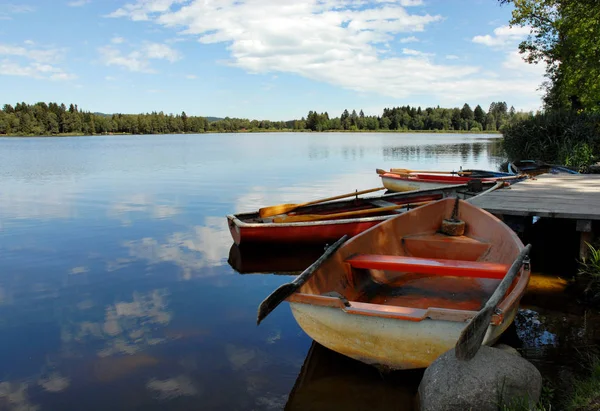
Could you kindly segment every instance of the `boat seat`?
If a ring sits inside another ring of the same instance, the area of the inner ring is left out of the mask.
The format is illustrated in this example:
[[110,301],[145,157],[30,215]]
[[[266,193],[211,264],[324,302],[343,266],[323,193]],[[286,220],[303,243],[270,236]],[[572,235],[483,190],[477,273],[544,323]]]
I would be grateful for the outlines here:
[[374,269],[446,276],[470,277],[477,278],[500,279],[504,278],[510,267],[509,265],[497,263],[445,259],[399,256],[364,254],[357,254],[345,260],[352,268],[367,269]]

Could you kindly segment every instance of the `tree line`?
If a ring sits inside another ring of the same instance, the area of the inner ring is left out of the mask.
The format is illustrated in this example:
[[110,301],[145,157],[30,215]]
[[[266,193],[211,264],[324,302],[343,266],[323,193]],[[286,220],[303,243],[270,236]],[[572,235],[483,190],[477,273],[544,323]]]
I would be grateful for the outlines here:
[[115,114],[109,115],[81,110],[75,103],[70,105],[40,102],[32,105],[22,102],[15,105],[5,104],[0,112],[0,135],[38,135],[81,134],[85,135],[126,133],[131,134],[157,134],[285,130],[306,131],[370,131],[385,130],[398,131],[437,130],[494,131],[499,130],[512,118],[517,114],[512,106],[509,110],[505,102],[495,102],[491,104],[487,113],[478,104],[473,111],[467,103],[461,108],[426,108],[405,106],[392,108],[385,108],[381,116],[366,116],[361,109],[360,112],[344,110],[339,117],[330,117],[327,112],[321,113],[310,111],[307,116],[297,120],[283,121],[253,120],[228,117],[212,121],[200,116],[189,116],[184,112],[175,115],[156,112],[141,114]]
[[321,113],[310,111],[307,117],[295,122],[295,129],[306,129],[314,131],[341,130],[348,130],[352,131],[369,130],[373,131],[380,130],[413,131],[427,130],[432,131],[452,131],[456,130],[469,131],[498,131],[512,118],[520,113],[516,113],[514,107],[508,108],[506,102],[492,102],[487,113],[478,104],[473,111],[467,102],[460,108],[450,108],[430,107],[426,108],[406,106],[391,108],[385,108],[381,116],[365,116],[362,110],[357,114],[354,109],[351,114],[345,109],[340,117],[330,118],[327,112]]

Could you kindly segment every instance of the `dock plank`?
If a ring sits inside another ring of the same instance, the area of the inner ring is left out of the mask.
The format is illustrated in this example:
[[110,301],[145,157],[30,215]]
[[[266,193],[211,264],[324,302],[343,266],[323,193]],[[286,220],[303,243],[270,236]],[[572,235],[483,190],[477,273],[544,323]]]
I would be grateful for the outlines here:
[[529,216],[536,215],[542,217],[600,220],[600,175],[577,175],[555,174],[544,174],[532,179],[514,184],[508,189],[501,189],[474,199],[471,203],[490,212],[496,214],[523,216]]

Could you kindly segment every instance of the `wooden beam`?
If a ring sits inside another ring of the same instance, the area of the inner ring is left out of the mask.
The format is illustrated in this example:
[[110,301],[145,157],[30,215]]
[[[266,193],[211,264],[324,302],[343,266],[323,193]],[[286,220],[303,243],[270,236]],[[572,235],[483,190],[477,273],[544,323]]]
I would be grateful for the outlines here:
[[577,220],[576,223],[576,231],[579,232],[592,232],[592,220],[586,219],[584,220]]

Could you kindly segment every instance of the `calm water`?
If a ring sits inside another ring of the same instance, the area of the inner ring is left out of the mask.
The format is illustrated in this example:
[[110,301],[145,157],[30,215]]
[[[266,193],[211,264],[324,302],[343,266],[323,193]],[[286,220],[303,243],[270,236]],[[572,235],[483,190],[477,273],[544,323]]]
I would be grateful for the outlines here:
[[[290,280],[289,276],[268,274],[278,268],[265,266],[265,249],[245,254],[232,246],[224,215],[279,203],[300,202],[381,185],[374,169],[396,167],[419,169],[498,168],[502,160],[495,136],[428,134],[285,134],[189,135],[0,139],[0,410],[212,409],[253,410],[305,409],[307,403],[323,409],[360,409],[360,402],[352,396],[360,389],[375,393],[370,406],[394,404],[395,409],[410,409],[420,374],[411,372],[386,377],[318,346],[297,326],[286,303],[281,305],[258,328],[255,324],[257,305],[277,286]],[[289,265],[290,270],[303,269],[301,257]],[[308,251],[303,257],[310,262],[320,254]],[[285,265],[284,254],[271,262]]]

